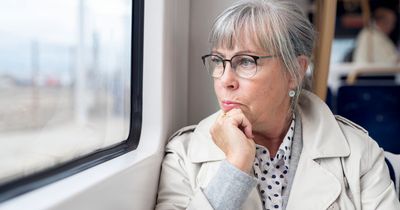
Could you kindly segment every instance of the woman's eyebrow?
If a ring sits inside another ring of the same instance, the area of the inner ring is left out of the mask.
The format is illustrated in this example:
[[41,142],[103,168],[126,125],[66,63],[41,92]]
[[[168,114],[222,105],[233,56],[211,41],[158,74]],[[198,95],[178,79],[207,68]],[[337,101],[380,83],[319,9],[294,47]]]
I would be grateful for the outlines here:
[[[252,55],[263,54],[255,51],[249,50],[240,50],[242,51],[235,52],[234,55],[247,54],[251,54],[249,55],[254,54]],[[220,52],[216,50],[212,50],[211,53],[212,54],[216,54],[221,56],[225,58],[225,54]]]
[[234,54],[256,54],[256,52],[255,51],[247,50],[241,50],[243,51],[239,51]]
[[215,54],[219,55],[223,57],[224,57],[226,56],[222,53],[217,51],[217,50],[213,50],[212,49],[211,54]]

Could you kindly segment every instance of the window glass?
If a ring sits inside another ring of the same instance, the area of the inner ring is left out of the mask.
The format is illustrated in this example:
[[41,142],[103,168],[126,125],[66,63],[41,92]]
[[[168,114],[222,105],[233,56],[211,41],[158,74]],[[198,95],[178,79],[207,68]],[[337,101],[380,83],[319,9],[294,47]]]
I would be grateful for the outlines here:
[[331,56],[331,60],[330,61],[332,65],[339,64],[345,62],[346,62],[345,57],[351,55],[346,55],[349,54],[351,50],[352,51],[355,45],[355,39],[353,38],[335,38],[332,42]]
[[0,169],[0,184],[58,165],[121,142],[127,139],[130,127],[131,63],[131,35],[132,1],[126,0],[62,0],[58,1],[48,0],[3,0],[0,9]]

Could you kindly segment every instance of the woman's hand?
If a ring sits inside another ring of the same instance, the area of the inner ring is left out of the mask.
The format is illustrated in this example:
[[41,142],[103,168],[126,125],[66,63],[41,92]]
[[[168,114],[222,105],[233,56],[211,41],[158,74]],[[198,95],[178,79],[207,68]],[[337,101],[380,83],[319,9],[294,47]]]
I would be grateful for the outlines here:
[[213,140],[220,149],[225,153],[227,160],[236,167],[241,170],[247,173],[251,172],[252,167],[255,156],[255,143],[253,139],[252,130],[252,126],[249,120],[248,120],[240,109],[232,109],[226,113],[219,116],[214,124],[211,128],[210,132]]

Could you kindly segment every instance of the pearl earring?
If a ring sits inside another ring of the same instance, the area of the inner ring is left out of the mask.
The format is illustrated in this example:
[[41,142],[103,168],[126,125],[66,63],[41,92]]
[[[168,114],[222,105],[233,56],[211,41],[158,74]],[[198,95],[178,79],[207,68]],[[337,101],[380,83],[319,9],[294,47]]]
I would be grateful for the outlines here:
[[290,96],[288,97],[294,97],[296,93],[295,92],[294,90],[290,90],[288,95]]

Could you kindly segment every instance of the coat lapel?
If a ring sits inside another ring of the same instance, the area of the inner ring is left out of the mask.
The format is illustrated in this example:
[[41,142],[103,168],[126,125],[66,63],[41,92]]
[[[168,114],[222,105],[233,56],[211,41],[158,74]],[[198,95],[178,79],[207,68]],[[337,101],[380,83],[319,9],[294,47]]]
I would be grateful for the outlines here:
[[297,209],[314,209],[318,210],[327,209],[339,196],[341,192],[341,166],[338,157],[346,157],[351,153],[347,142],[335,118],[331,113],[328,107],[315,96],[306,91],[299,104],[299,111],[302,121],[302,133],[303,147],[292,186],[287,207],[288,210]]
[[220,112],[217,112],[212,115],[201,121],[196,128],[193,134],[193,136],[189,144],[188,152],[188,156],[190,160],[194,163],[199,163],[212,161],[216,161],[225,159],[225,155],[223,151],[213,142],[211,135],[209,131],[212,125],[215,121]]
[[327,209],[337,198],[340,194],[341,190],[341,185],[337,178],[331,173],[320,165],[314,160],[310,158],[305,156],[301,156],[291,190],[287,207],[287,210],[308,209],[313,209],[318,210]]

